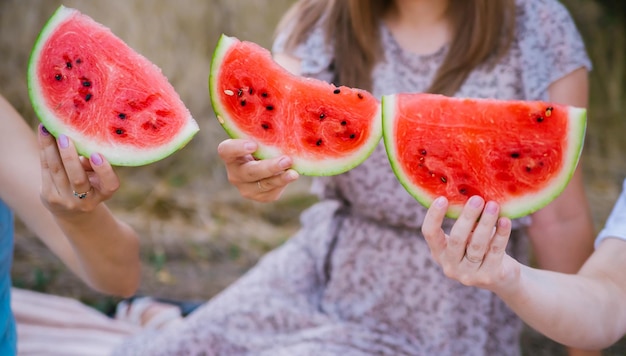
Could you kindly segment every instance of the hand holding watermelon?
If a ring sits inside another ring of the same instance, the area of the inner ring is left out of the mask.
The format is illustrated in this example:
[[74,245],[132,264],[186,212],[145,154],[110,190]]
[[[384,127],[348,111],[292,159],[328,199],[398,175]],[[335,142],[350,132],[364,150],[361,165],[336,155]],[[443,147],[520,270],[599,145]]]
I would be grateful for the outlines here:
[[519,275],[521,264],[507,254],[505,250],[511,233],[511,220],[505,217],[499,217],[500,207],[495,201],[485,202],[480,196],[473,196],[467,202],[448,235],[443,231],[442,226],[449,203],[445,197],[438,197],[429,208],[422,227],[422,232],[430,248],[434,260],[442,266],[445,276],[459,281],[465,285],[479,287],[494,291],[502,291],[512,284]]
[[42,30],[33,48],[28,68],[28,82],[30,99],[40,120],[56,138],[62,133],[73,139],[77,152],[86,157],[97,151],[113,165],[137,166],[155,162],[168,156],[185,146],[200,129],[169,81],[158,67],[131,48],[107,28],[77,10],[60,6]]
[[295,170],[291,169],[292,161],[290,157],[286,156],[281,156],[264,160],[257,160],[251,155],[257,150],[258,145],[252,141],[241,139],[229,139],[220,143],[218,147],[218,151],[220,158],[224,161],[230,183],[236,186],[242,196],[246,198],[262,202],[267,202],[277,200],[280,196],[288,184],[298,179],[299,175]]
[[[382,127],[379,101],[365,90],[334,85],[321,80],[294,75],[274,60],[269,51],[254,43],[222,35],[214,52],[209,80],[210,95],[217,120],[231,138],[254,140],[257,146],[255,151],[242,151],[239,144],[233,157],[228,151],[226,163],[242,162],[243,156],[252,154],[259,159],[271,159],[272,170],[261,163],[261,171],[253,173],[243,172],[241,178],[232,163],[228,168],[241,192],[247,196],[257,196],[259,191],[265,191],[284,186],[286,176],[279,179],[267,179],[278,172],[276,166],[282,157],[289,156],[291,163],[284,165],[281,171],[289,167],[301,175],[322,176],[336,175],[347,171],[363,162],[372,152],[382,137]],[[280,194],[263,194],[262,200],[276,197]],[[251,187],[260,181],[260,187]],[[246,156],[249,161],[253,156]],[[240,183],[247,183],[247,188]]]
[[100,203],[110,198],[119,187],[119,179],[109,163],[98,153],[93,153],[89,159],[79,156],[72,141],[66,135],[60,134],[57,140],[48,132],[44,126],[40,124],[39,140],[42,176],[42,182],[41,197],[43,202],[56,217],[80,219],[83,214],[92,212]]

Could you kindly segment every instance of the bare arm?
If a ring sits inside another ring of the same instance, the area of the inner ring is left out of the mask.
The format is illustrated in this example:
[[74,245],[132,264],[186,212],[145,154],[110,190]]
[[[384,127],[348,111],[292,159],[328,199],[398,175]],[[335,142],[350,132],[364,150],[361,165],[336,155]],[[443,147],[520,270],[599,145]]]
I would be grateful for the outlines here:
[[[570,182],[562,194],[547,206],[533,215],[533,222],[528,231],[538,268],[567,273],[576,273],[593,250],[593,224],[586,197],[583,183],[582,164],[579,164]],[[548,89],[549,101],[579,107],[587,107],[588,101],[588,74],[586,69],[581,68],[554,82]],[[575,350],[570,350],[570,356],[577,355],[599,355],[599,352],[591,353]]]
[[[52,136],[39,133],[41,149],[33,132],[8,102],[0,96],[0,165],[2,169],[0,175],[0,198],[7,203],[20,219],[75,273],[89,285],[95,289],[106,293],[127,296],[134,294],[139,282],[140,268],[138,252],[138,238],[131,228],[115,218],[101,201],[109,197],[117,188],[115,184],[117,178],[106,161],[94,169],[96,178],[107,182],[108,190],[96,198],[94,192],[83,202],[71,195],[71,191],[61,189],[59,181],[51,181],[60,177],[76,181],[76,171],[70,179],[63,166],[81,166],[71,142],[67,148],[60,149]],[[56,178],[43,174],[41,162],[50,162],[49,168]],[[43,198],[55,215],[41,202]],[[47,201],[53,191],[56,195],[53,200]],[[56,156],[57,164],[51,164]]]
[[[540,332],[562,344],[582,349],[599,349],[610,346],[626,333],[626,271],[626,242],[609,238],[602,243],[576,275],[536,269],[522,265],[504,252],[510,235],[511,222],[505,218],[498,218],[498,206],[494,202],[484,203],[481,198],[475,197],[478,203],[474,207],[468,203],[448,235],[440,228],[448,205],[444,198],[442,205],[435,204],[429,209],[422,228],[434,258],[442,267],[446,275],[466,285],[475,286],[493,291],[501,298],[527,323]],[[471,258],[465,258],[466,249]],[[577,350],[573,352],[586,352]]]

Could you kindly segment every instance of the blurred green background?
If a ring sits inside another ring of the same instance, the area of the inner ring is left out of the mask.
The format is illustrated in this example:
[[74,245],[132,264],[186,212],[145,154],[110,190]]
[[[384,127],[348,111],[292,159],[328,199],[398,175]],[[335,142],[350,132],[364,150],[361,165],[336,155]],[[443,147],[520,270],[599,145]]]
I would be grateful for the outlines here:
[[[278,203],[258,204],[244,201],[228,183],[224,169],[216,154],[216,146],[227,137],[215,119],[208,95],[207,82],[212,51],[221,33],[256,42],[270,48],[275,25],[293,0],[180,0],[176,1],[158,0],[59,1],[53,0],[0,0],[0,90],[34,127],[36,119],[27,95],[26,70],[31,49],[42,26],[60,4],[77,8],[108,27],[132,47],[160,66],[200,125],[201,131],[184,149],[162,161],[143,167],[116,169],[122,179],[122,187],[109,204],[114,211],[141,232],[144,275],[141,293],[174,298],[207,299],[230,283],[253,264],[264,253],[289,237],[297,229],[299,212],[315,200],[308,192],[309,179],[304,178],[292,186]],[[626,175],[626,124],[623,112],[626,101],[626,0],[563,0],[580,28],[594,65],[591,75],[591,98],[587,136],[582,162],[585,172],[587,191],[592,207],[597,230],[601,227],[621,189],[621,182]],[[91,291],[70,273],[18,222],[13,275],[16,286],[74,297],[103,310],[109,308],[116,300]],[[529,355],[561,355],[564,350],[529,330],[525,336],[525,352]],[[625,355],[626,348],[617,345],[604,354]]]

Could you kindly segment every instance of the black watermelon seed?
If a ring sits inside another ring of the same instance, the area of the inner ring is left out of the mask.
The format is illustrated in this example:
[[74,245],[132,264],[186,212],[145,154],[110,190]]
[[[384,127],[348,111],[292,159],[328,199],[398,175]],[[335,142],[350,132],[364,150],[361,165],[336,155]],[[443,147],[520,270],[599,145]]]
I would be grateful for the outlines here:
[[271,105],[267,105],[269,106],[266,106],[266,109],[269,111],[271,111],[275,108]]
[[126,119],[127,115],[124,113],[120,113],[119,112],[118,117],[123,120]]
[[66,67],[69,69],[73,68],[72,67],[72,63],[69,61],[67,62],[66,63]]
[[92,97],[92,95],[93,94],[90,93],[86,94],[85,99],[85,101],[89,101]]
[[348,123],[344,120],[345,121],[341,121],[341,125],[344,126],[348,125],[346,124]]
[[124,130],[120,128],[119,128],[115,130],[116,134],[120,135],[124,134]]
[[323,113],[322,112],[319,116],[320,119],[324,119],[325,118],[325,114]]
[[351,138],[349,139],[354,139],[356,136],[354,133],[352,135],[351,133],[349,137]]
[[516,152],[513,152],[511,155],[512,158],[518,158],[520,157],[520,153]]
[[261,125],[263,129],[267,130],[268,128],[269,130],[269,125],[266,123],[262,123]]
[[363,99],[363,95],[361,93],[357,93],[357,95],[359,99]]
[[544,121],[544,118],[540,116],[535,120],[540,123]]
[[91,82],[87,81],[85,81],[81,84],[85,87],[89,87],[91,86]]
[[465,195],[467,194],[467,190],[464,188],[460,188],[459,191],[460,194]]
[[532,168],[530,166],[526,166],[525,168],[526,172],[531,172]]
[[254,91],[253,88],[249,88],[248,92],[249,92],[250,95],[252,95]]
[[240,106],[245,106],[246,104],[246,100],[241,100],[240,104],[242,105]]
[[420,151],[421,155],[426,155],[427,153],[428,152],[424,149],[423,149]]
[[61,74],[57,74],[56,73],[55,78],[57,81],[61,81],[62,80],[62,76]]
[[238,94],[237,94],[239,97],[243,95],[243,91],[244,90],[240,89],[238,90]]
[[77,64],[81,64],[82,63],[82,59],[78,58],[76,61]]
[[260,95],[265,98],[268,97],[268,93],[264,92]]
[[340,89],[336,89],[332,92],[335,94],[340,94]]
[[323,139],[318,139],[318,141],[316,143],[317,146],[321,146],[323,141],[321,140]]
[[441,176],[440,178],[442,182],[443,183],[447,183],[447,178],[445,176]]

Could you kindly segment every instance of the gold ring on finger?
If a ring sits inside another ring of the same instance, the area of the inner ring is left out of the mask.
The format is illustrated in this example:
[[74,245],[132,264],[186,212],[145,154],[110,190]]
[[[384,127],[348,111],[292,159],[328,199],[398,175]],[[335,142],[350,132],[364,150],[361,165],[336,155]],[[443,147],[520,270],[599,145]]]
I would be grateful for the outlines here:
[[79,199],[81,199],[81,200],[86,198],[88,194],[91,190],[91,187],[90,189],[84,192],[79,192],[73,191],[73,195]]

